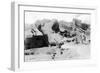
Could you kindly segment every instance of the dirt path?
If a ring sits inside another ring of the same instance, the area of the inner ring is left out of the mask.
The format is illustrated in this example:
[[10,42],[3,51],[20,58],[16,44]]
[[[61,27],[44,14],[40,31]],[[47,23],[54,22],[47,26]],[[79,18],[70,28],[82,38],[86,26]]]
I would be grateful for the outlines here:
[[[58,48],[56,47],[58,46],[52,47],[48,47],[33,49],[29,50],[25,50],[25,53],[31,53],[31,52],[34,54],[26,55],[25,54],[25,59],[26,63],[28,61],[42,61],[53,60],[57,60],[70,59],[80,59],[89,58],[90,54],[90,45],[85,45],[81,44],[77,45],[73,44],[75,45],[71,44],[67,44],[65,45],[66,49],[63,50],[63,54],[61,54],[61,50]],[[54,53],[56,53],[55,57],[53,58],[55,59],[52,59]]]

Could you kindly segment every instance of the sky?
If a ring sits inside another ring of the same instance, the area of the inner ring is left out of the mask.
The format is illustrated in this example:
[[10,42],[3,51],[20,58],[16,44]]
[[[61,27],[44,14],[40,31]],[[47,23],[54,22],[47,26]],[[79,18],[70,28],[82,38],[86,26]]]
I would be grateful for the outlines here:
[[63,13],[54,13],[40,12],[25,12],[25,24],[30,24],[28,25],[33,24],[38,20],[47,19],[53,20],[51,19],[57,19],[58,21],[63,20],[69,22],[71,22],[73,18],[81,19],[81,20],[85,22],[90,23],[90,15],[82,14],[75,14],[65,13],[67,14]]

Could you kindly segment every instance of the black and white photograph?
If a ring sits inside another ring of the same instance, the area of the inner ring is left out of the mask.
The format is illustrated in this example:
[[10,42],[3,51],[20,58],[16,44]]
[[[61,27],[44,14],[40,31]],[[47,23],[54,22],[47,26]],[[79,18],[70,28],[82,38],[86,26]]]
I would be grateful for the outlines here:
[[[74,5],[55,5],[45,5],[39,4],[41,5],[36,5],[32,3],[26,3],[14,2],[16,3],[12,3],[12,16],[11,21],[12,21],[11,25],[12,25],[11,29],[12,33],[11,31],[12,36],[11,37],[12,41],[11,46],[12,44],[11,53],[11,66],[12,70],[16,71],[23,70],[40,70],[55,69],[53,70],[57,69],[57,70],[62,68],[63,70],[65,67],[65,71],[66,73],[66,68],[75,67],[75,68],[78,67],[94,66],[97,62],[98,54],[97,56],[97,51],[98,47],[96,45],[96,39],[95,41],[96,35],[94,34],[98,34],[98,31],[94,31],[96,30],[96,15],[97,11],[95,7],[90,6],[78,5],[80,6]],[[97,37],[97,41],[99,42],[98,39]]]
[[91,25],[91,15],[87,13],[83,13],[63,12],[65,13],[61,12],[39,11],[25,11],[24,14],[24,60],[25,62],[42,61],[49,61],[64,60],[68,60],[85,59],[89,59],[90,57],[90,52],[91,48],[90,47],[91,41],[90,37]]

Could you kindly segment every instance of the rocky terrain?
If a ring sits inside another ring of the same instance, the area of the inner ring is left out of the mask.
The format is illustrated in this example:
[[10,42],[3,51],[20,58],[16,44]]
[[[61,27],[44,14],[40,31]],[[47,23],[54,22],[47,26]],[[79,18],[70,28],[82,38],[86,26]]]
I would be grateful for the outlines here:
[[70,22],[64,21],[59,21],[56,19],[48,20],[50,19],[44,19],[42,20],[38,20],[33,24],[31,25],[25,24],[25,40],[24,45],[25,43],[25,49],[24,47],[25,51],[24,52],[25,56],[25,60],[26,62],[29,61],[33,61],[50,60],[56,60],[73,59],[82,59],[86,58],[85,59],[89,58],[90,54],[90,24],[83,22],[81,21],[83,20],[78,19],[74,19]]

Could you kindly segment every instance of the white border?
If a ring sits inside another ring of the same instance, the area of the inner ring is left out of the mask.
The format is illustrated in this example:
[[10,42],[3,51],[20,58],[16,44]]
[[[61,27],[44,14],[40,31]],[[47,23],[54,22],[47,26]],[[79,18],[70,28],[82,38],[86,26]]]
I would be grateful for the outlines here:
[[[15,2],[17,3],[13,3],[13,12],[15,16],[12,18],[15,18],[11,21],[13,21],[13,25],[14,25],[12,28],[14,32],[13,35],[14,35],[13,38],[14,39],[13,43],[14,47],[11,47],[15,50],[12,50],[12,55],[13,55],[12,59],[12,63],[11,68],[16,71],[21,70],[29,70],[34,69],[32,70],[39,69],[45,69],[58,67],[57,68],[69,67],[72,66],[70,67],[77,66],[86,66],[95,65],[96,63],[96,58],[97,60],[96,56],[97,56],[96,52],[96,48],[94,46],[95,41],[93,35],[95,35],[95,31],[93,30],[95,30],[96,12],[96,8],[92,7],[89,7],[89,8],[85,6],[86,7],[80,6],[79,7],[77,6],[69,5],[65,7],[53,6],[43,6],[33,5],[33,7],[31,3],[29,4],[21,3]],[[24,18],[24,10],[30,10],[43,11],[47,10],[45,11],[51,11],[60,12],[58,11],[62,12],[60,11],[65,12],[71,12],[86,13],[90,13],[91,15],[91,24],[92,22],[91,26],[92,30],[90,31],[92,32],[91,35],[91,41],[92,39],[91,48],[91,59],[85,60],[72,60],[56,61],[50,61],[34,62],[24,62],[24,49],[21,48],[24,48],[23,39],[24,41],[24,24],[23,26],[24,22],[23,24]]]

